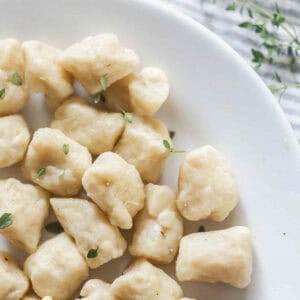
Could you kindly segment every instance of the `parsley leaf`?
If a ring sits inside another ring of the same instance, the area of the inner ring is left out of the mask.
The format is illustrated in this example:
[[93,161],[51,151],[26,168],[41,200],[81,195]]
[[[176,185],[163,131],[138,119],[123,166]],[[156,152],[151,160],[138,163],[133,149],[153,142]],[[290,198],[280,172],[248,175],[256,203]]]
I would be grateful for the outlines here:
[[63,147],[62,148],[65,155],[67,155],[69,152],[69,144],[63,144]]
[[105,94],[104,96],[103,92],[101,92],[97,93],[97,94],[93,96],[94,103],[98,104],[100,101],[104,102],[106,101]]
[[13,219],[11,213],[4,213],[0,218],[0,229],[3,229],[13,224]]
[[174,149],[170,142],[169,141],[164,139],[163,142],[164,147],[171,153],[183,153],[186,151],[182,150],[178,150]]
[[0,99],[4,99],[5,95],[5,88],[1,88],[3,89],[0,89]]
[[107,79],[106,75],[102,76],[101,76],[99,81],[102,89],[102,91],[106,91],[107,87]]
[[87,258],[92,259],[90,258],[94,258],[98,256],[98,250],[99,248],[98,245],[96,249],[90,249],[87,254]]
[[42,167],[38,169],[37,172],[37,176],[40,177],[44,175],[45,175],[46,171],[46,168],[44,167]]
[[123,116],[125,120],[129,123],[132,123],[132,114],[128,112],[124,111],[122,111]]
[[23,81],[22,80],[22,79],[18,72],[14,72],[11,78],[11,82],[15,85],[17,86],[21,86]]
[[60,223],[57,220],[56,222],[52,222],[47,224],[45,227],[45,229],[49,232],[54,234],[58,234],[64,232],[64,230]]

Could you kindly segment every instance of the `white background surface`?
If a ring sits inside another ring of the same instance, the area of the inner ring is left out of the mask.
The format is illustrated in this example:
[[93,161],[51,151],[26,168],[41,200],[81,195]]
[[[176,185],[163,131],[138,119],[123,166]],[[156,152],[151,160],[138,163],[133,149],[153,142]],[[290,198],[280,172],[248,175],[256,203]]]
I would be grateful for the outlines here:
[[[186,232],[196,231],[200,224],[205,224],[207,229],[225,228],[231,225],[247,225],[252,229],[254,240],[254,270],[252,284],[246,289],[240,290],[220,284],[188,283],[183,285],[186,296],[212,300],[299,300],[300,238],[299,200],[300,196],[300,162],[297,142],[288,123],[269,92],[254,72],[228,47],[212,34],[192,21],[169,10],[141,1],[112,0],[108,1],[85,0],[45,1],[15,1],[1,0],[2,14],[0,20],[0,38],[15,37],[21,40],[37,39],[62,48],[89,35],[105,32],[115,32],[125,44],[136,51],[144,65],[154,65],[163,68],[167,73],[172,85],[171,97],[159,114],[171,130],[177,131],[174,142],[177,148],[188,150],[207,144],[211,144],[223,153],[230,161],[241,191],[241,203],[224,223],[196,222],[187,224]],[[26,120],[35,128],[47,125],[49,115],[45,115],[42,109],[44,105],[39,98],[33,99],[25,112]],[[97,273],[97,277],[110,281],[122,272],[127,265],[129,258],[124,258],[100,267]],[[167,161],[162,182],[171,185],[175,190],[179,163],[184,156],[175,154]],[[20,177],[19,168],[0,170],[0,177],[5,178],[14,175]],[[10,247],[6,242],[0,241],[0,247]],[[173,266],[166,268],[172,272]]]

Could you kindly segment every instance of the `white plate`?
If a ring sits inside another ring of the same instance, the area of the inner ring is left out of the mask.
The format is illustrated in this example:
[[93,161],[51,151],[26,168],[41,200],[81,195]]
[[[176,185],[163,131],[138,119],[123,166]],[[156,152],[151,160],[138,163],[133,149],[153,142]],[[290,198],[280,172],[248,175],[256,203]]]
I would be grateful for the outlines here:
[[[206,144],[211,144],[221,151],[230,160],[241,191],[241,203],[225,222],[220,224],[205,222],[207,229],[225,228],[231,225],[246,225],[251,228],[254,238],[254,270],[252,282],[248,289],[240,290],[220,284],[187,283],[183,285],[186,296],[193,296],[199,299],[220,300],[300,300],[299,280],[300,258],[300,163],[298,145],[290,127],[278,105],[261,80],[235,52],[216,36],[190,19],[160,4],[141,1],[109,0],[111,1],[89,0],[40,1],[34,0],[1,0],[0,38],[15,37],[21,40],[38,39],[62,48],[89,35],[105,32],[115,32],[125,44],[134,49],[139,54],[143,65],[157,65],[165,70],[172,84],[171,96],[159,115],[176,134],[174,142],[177,147],[187,150]],[[35,99],[25,111],[25,116],[34,128],[47,125],[49,119],[42,109],[44,105]],[[117,260],[98,269],[98,276],[109,281],[122,272],[128,262],[129,258]],[[167,161],[162,182],[176,188],[177,171],[182,155],[175,155]],[[0,178],[19,174],[18,168],[1,170]],[[200,223],[188,223],[187,232],[196,231]],[[0,247],[7,247],[6,242],[0,241]]]

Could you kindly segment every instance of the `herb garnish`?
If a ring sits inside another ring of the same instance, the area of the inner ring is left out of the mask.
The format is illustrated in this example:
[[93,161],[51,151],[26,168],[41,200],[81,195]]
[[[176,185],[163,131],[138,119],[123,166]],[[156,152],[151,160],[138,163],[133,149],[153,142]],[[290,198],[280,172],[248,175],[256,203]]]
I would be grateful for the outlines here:
[[21,86],[23,81],[22,80],[22,79],[18,72],[14,72],[11,78],[11,82],[15,85],[17,86]]
[[201,224],[198,230],[198,232],[205,232],[206,230],[204,226],[202,225]]
[[98,245],[96,249],[90,249],[87,254],[87,258],[91,259],[97,257],[98,255],[98,250],[99,248]]
[[0,89],[0,100],[3,99],[4,99],[5,95],[5,88],[1,88],[3,89]]
[[[248,16],[247,20],[239,24],[239,27],[249,30],[257,34],[260,39],[258,46],[251,49],[252,56],[252,60],[257,70],[263,65],[268,64],[288,65],[293,73],[296,65],[299,63],[300,41],[300,35],[297,31],[294,24],[282,13],[277,3],[275,3],[273,10],[269,10],[259,5],[254,1],[250,0],[244,0],[242,1],[236,1],[230,4],[226,8],[227,11],[235,11],[239,10],[242,16],[246,10]],[[275,78],[278,83],[269,85],[269,88],[272,93],[279,93],[281,97],[290,88],[300,88],[300,82],[296,80],[293,82],[283,83],[279,75],[275,72]]]
[[174,149],[174,148],[169,141],[164,139],[163,142],[164,147],[171,153],[183,153],[186,151],[182,150],[178,150]]
[[0,229],[3,229],[13,224],[13,220],[12,215],[11,213],[4,213],[0,218]]
[[46,172],[46,168],[44,167],[42,167],[38,169],[37,172],[37,176],[39,177],[43,176]]
[[63,147],[62,148],[65,155],[67,155],[69,152],[69,144],[63,144]]
[[47,224],[45,227],[45,229],[49,232],[54,234],[58,234],[64,232],[64,230],[60,223],[57,220],[56,222],[52,222]]
[[93,96],[94,102],[95,104],[96,102],[96,104],[100,102],[100,101],[105,102],[106,100],[104,93],[106,91],[107,87],[107,79],[106,75],[100,77],[99,82],[101,87],[101,91]]
[[128,123],[132,123],[132,114],[123,110],[122,109],[122,113],[124,118]]

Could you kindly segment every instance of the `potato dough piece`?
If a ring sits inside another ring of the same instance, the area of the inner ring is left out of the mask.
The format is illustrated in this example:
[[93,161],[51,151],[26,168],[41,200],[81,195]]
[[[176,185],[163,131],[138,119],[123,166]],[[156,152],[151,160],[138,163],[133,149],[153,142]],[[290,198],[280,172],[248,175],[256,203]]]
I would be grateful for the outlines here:
[[36,295],[32,292],[31,292],[27,294],[26,294],[24,298],[21,299],[24,300],[53,300],[53,298],[49,296],[43,297],[42,299]]
[[98,155],[106,151],[111,151],[125,128],[125,121],[122,115],[118,113],[111,113],[103,110],[99,110],[88,104],[86,100],[79,97],[71,97],[61,105],[55,112],[55,118],[50,127],[61,130],[68,136],[89,149],[90,152],[94,155]]
[[149,183],[147,182],[155,183],[159,180],[161,173],[161,169],[165,160],[168,156],[169,152],[163,144],[163,139],[170,140],[168,131],[164,124],[159,120],[148,117],[133,116],[132,124],[127,122],[125,130],[120,140],[113,150],[122,157],[129,163],[135,165],[145,183]]
[[41,92],[46,94],[48,107],[52,110],[55,110],[65,98],[69,96],[73,93],[72,78],[62,67],[58,62],[58,57],[61,51],[44,43],[37,41],[27,41],[22,44],[22,49],[25,60],[25,75],[26,81],[31,92]]
[[[92,164],[92,159],[90,154],[86,148],[71,139],[58,130],[47,128],[41,128],[36,131],[30,144],[26,155],[23,170],[25,175],[35,183],[57,195],[64,196],[72,196],[77,194],[81,187],[81,180],[84,172]],[[66,144],[69,149],[67,155],[64,150],[64,145]]]
[[220,222],[224,220],[234,208],[237,204],[239,200],[239,195],[236,183],[230,172],[226,161],[217,150],[210,146],[204,146],[188,153],[180,167],[178,183],[178,189],[177,206],[182,215],[187,219],[194,221],[204,219],[209,219]]
[[[7,39],[3,40],[0,40],[0,91],[5,88],[5,93],[0,99],[0,116],[2,116],[16,113],[23,109],[27,101],[28,97],[28,92],[25,85],[24,80],[24,62],[22,54],[20,45],[18,41],[13,39]],[[22,79],[22,83],[19,85],[12,83],[12,76],[16,71]]]
[[78,251],[75,245],[71,239],[67,234],[63,233],[43,243],[34,254],[30,255],[26,260],[24,266],[25,273],[29,276],[35,293],[41,297],[49,296],[53,297],[53,300],[69,300],[73,294],[88,277],[88,268],[83,258]]
[[158,111],[169,95],[169,82],[164,72],[158,68],[152,67],[148,67],[141,70],[141,72],[135,74],[131,74],[115,83],[110,87],[108,89],[105,94],[106,98],[106,104],[110,110],[119,111],[121,109],[143,115],[152,115]]
[[19,247],[29,253],[34,252],[37,248],[45,220],[48,216],[49,206],[48,201],[50,195],[39,187],[28,184],[24,184],[13,178],[4,180],[0,180],[0,216],[4,213],[12,213],[13,224],[3,229],[0,229],[0,234],[4,235]]
[[117,278],[113,283],[111,287],[115,296],[119,297],[123,300],[171,300],[179,300],[183,295],[181,287],[177,284],[178,283],[160,269],[154,266],[144,259],[138,259],[125,271],[123,275]]
[[177,278],[181,281],[187,281],[222,282],[227,283],[238,288],[244,288],[250,283],[252,270],[252,248],[251,235],[248,228],[240,226],[236,226],[228,229],[209,232],[194,233],[186,236],[181,240],[180,244],[179,253],[176,264],[176,272]]
[[172,262],[178,250],[179,243],[183,233],[183,222],[181,217],[177,211],[175,201],[176,195],[169,187],[150,184],[146,185],[146,200],[144,208],[138,215],[135,220],[134,227],[135,228],[132,243],[130,246],[129,251],[131,255],[143,257],[157,263],[168,264]]
[[24,274],[19,268],[14,260],[8,252],[0,250],[0,300],[20,300],[27,291],[29,287],[29,283],[27,278]]
[[92,279],[88,281],[87,281],[83,287],[80,293],[81,298],[79,299],[86,300],[117,300],[120,298],[115,297],[112,293],[111,289],[111,285],[101,280],[97,279]]
[[[89,200],[79,199],[51,198],[51,205],[58,219],[66,232],[72,236],[75,240],[79,251],[85,259],[90,268],[96,268],[105,263],[111,260],[122,256],[127,246],[126,242],[120,233],[118,229],[110,224],[105,216],[94,203],[87,201]],[[87,258],[87,255],[90,249],[96,249],[98,246],[98,255],[94,258]]]
[[144,189],[144,185],[138,172],[134,166],[128,163],[118,155],[112,152],[105,152],[98,157],[90,168],[85,173],[82,180],[83,185],[89,197],[108,215],[110,222],[114,225],[124,229],[130,229],[132,226],[132,218],[143,208],[145,195]]
[[64,51],[60,56],[60,61],[65,69],[71,73],[85,88],[91,95],[101,91],[101,86],[98,80],[103,76],[105,76],[107,80],[107,86],[131,73],[138,64],[139,60],[136,54],[131,50],[122,45],[116,35],[112,34],[100,34],[102,35],[92,36],[86,38],[80,42],[72,45]]
[[18,115],[12,115],[4,117],[0,117],[0,168],[8,167],[22,160],[26,152],[30,139],[30,133],[27,125],[25,121],[22,116]]

